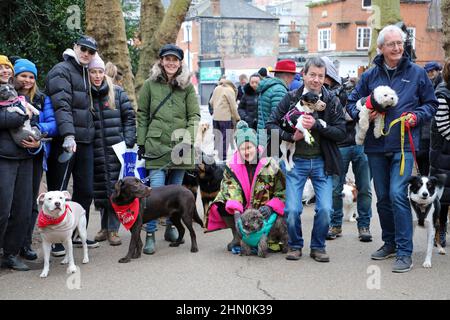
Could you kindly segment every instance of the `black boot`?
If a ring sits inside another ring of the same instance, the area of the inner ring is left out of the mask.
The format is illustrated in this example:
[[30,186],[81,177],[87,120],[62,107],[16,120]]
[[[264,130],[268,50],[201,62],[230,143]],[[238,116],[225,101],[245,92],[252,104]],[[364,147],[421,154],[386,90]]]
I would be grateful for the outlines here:
[[3,268],[7,268],[12,269],[18,271],[29,271],[30,269],[27,265],[20,260],[17,255],[13,255],[5,253],[1,261],[1,267]]
[[26,247],[21,248],[20,252],[20,256],[27,260],[32,261],[37,259],[37,254],[28,246],[24,246]]
[[236,229],[234,218],[234,217],[230,215],[231,216],[222,216],[222,218],[228,228],[230,228],[232,232],[233,238],[231,242],[227,244],[227,249],[228,251],[232,251],[232,248],[236,246],[240,246],[240,241],[241,239],[239,234]]

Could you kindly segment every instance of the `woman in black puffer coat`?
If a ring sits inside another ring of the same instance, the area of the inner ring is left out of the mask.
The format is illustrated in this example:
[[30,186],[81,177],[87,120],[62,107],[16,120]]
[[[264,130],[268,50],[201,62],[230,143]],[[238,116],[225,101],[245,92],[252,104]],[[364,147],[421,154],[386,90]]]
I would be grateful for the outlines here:
[[258,111],[258,95],[255,89],[258,87],[261,77],[257,74],[255,74],[250,77],[250,81],[244,87],[244,94],[241,99],[238,108],[238,112],[241,119],[242,120],[246,121],[250,128],[257,129]]
[[115,144],[125,141],[128,148],[132,148],[136,141],[136,135],[135,114],[128,97],[124,90],[120,87],[114,85],[111,79],[105,75],[105,66],[100,57],[96,57],[89,65],[89,74],[92,85],[91,90],[93,101],[95,130],[94,147],[94,204],[100,211],[102,218],[101,229],[94,240],[99,241],[105,241],[107,238],[111,245],[120,245],[121,241],[118,235],[118,231],[120,224],[114,211],[111,206],[109,199],[114,189],[114,185],[119,178],[121,165],[112,147]]
[[430,175],[439,174],[447,174],[447,178],[443,195],[440,201],[441,205],[441,213],[444,213],[446,218],[445,221],[440,221],[440,241],[442,246],[445,247],[446,243],[447,214],[450,203],[450,125],[448,121],[450,114],[450,58],[445,64],[443,73],[444,81],[436,89],[436,96],[439,102],[439,106],[431,125],[430,162]]

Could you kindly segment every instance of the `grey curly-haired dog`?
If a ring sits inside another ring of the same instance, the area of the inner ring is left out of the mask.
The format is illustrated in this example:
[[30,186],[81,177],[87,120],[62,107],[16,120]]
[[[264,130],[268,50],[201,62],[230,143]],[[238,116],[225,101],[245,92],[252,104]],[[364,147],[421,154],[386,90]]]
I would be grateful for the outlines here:
[[[240,216],[239,231],[241,234],[241,255],[250,255],[253,247],[257,247],[257,253],[259,257],[265,258],[268,251],[268,241],[271,240],[281,244],[282,253],[287,253],[288,247],[288,234],[285,220],[280,216],[275,213],[276,217],[272,217],[275,219],[270,231],[262,229],[267,228],[267,223],[271,220],[270,216],[267,221],[258,209],[248,209]],[[259,241],[256,237],[260,236]]]

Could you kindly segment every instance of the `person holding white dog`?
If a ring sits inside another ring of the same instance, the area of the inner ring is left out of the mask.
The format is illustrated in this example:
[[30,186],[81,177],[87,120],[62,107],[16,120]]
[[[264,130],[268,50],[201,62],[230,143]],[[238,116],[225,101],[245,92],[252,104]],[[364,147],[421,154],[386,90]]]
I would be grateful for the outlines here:
[[333,240],[342,235],[342,225],[344,214],[343,190],[350,163],[352,164],[352,170],[354,174],[356,187],[358,191],[356,203],[358,216],[357,221],[358,237],[361,242],[368,242],[372,241],[372,236],[370,232],[370,220],[372,215],[371,206],[372,200],[371,183],[371,179],[367,156],[364,152],[364,147],[355,144],[355,121],[344,111],[347,103],[347,96],[343,91],[341,80],[335,67],[331,60],[327,57],[322,57],[326,65],[326,74],[324,86],[339,97],[345,115],[346,123],[346,138],[337,144],[342,158],[342,175],[333,175],[333,212],[330,218],[330,227],[327,236],[327,240]]
[[[382,234],[383,246],[370,256],[374,260],[382,260],[396,256],[392,271],[398,273],[407,272],[412,268],[413,232],[411,210],[407,195],[407,180],[411,174],[414,161],[411,147],[406,131],[403,148],[402,146],[400,124],[394,125],[387,135],[376,138],[373,131],[374,127],[373,120],[377,117],[377,112],[370,111],[370,125],[364,143],[365,152],[368,156],[369,164],[372,173],[377,200],[377,209],[380,219]],[[353,119],[359,119],[359,112],[356,105],[359,100],[372,94],[374,89],[380,86],[388,86],[394,90],[398,96],[398,102],[395,107],[389,109],[385,112],[384,125],[385,133],[392,121],[403,117],[407,128],[411,128],[414,147],[419,150],[419,127],[426,121],[432,118],[438,105],[432,85],[424,69],[414,64],[404,52],[404,46],[406,35],[401,29],[394,25],[390,25],[383,28],[379,34],[377,44],[380,53],[374,60],[374,66],[361,75],[361,79],[348,98],[347,110]]]
[[[306,63],[304,69],[304,85],[295,91],[289,92],[272,113],[265,129],[279,130],[280,139],[296,144],[293,159],[294,165],[292,170],[286,172],[286,202],[285,213],[287,220],[289,243],[289,251],[286,257],[287,260],[299,260],[302,255],[303,241],[301,220],[300,218],[303,210],[302,199],[303,190],[308,176],[311,180],[316,194],[316,205],[312,235],[310,256],[317,262],[329,262],[329,257],[325,249],[330,217],[333,209],[332,198],[332,176],[341,174],[341,164],[342,160],[336,143],[345,139],[345,120],[343,110],[337,97],[329,92],[323,85],[326,73],[326,64],[321,58],[311,58]],[[303,96],[310,92],[320,96],[320,100],[327,106],[321,111],[315,111],[311,114],[304,114],[302,122],[303,128],[309,130],[314,139],[314,143],[309,144],[305,142],[304,136],[298,128],[294,133],[289,133],[281,128],[282,119],[297,103]]]

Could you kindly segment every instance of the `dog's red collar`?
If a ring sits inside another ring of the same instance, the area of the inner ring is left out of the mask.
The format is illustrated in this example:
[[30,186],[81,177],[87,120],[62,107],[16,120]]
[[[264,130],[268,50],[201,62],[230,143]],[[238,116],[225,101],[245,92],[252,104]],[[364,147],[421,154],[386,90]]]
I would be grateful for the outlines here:
[[45,214],[42,210],[39,212],[38,219],[38,227],[43,228],[47,227],[51,225],[55,225],[61,223],[67,215],[68,211],[72,211],[69,205],[67,203],[66,206],[64,213],[58,218],[54,219]]
[[124,227],[129,231],[134,224],[139,214],[140,204],[139,198],[135,198],[130,204],[123,205],[119,205],[115,204],[111,199],[110,201],[112,206],[118,218]]

